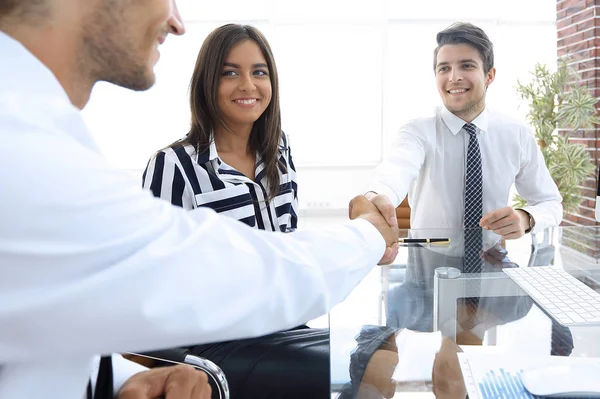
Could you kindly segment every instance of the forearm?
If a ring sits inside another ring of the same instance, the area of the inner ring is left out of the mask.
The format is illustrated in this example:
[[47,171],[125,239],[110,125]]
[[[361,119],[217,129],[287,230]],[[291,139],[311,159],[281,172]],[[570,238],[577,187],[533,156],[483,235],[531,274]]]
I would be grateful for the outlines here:
[[[143,350],[256,336],[291,327],[323,314],[345,297],[379,259],[383,253],[385,245],[375,229],[363,221],[352,222],[350,226],[319,231],[276,234],[254,230],[204,209],[200,226],[182,215],[155,225],[152,229],[157,236],[120,262],[110,262],[111,255],[106,253],[102,263],[94,265],[95,272],[81,267],[80,256],[56,262],[62,265],[62,273],[68,276],[81,273],[80,278],[57,280],[51,286],[27,284],[36,296],[26,298],[16,286],[2,292],[2,303],[10,303],[0,315],[0,324],[12,327],[0,331],[0,351],[3,361],[17,361],[40,356],[87,354]],[[48,267],[45,272],[49,276],[57,272]],[[25,272],[27,265],[13,265]],[[24,330],[28,334],[15,334]]]
[[411,134],[401,132],[396,138],[390,151],[390,155],[375,169],[373,176],[367,187],[367,191],[371,191],[389,198],[393,206],[397,207],[406,196],[410,185],[417,178],[424,161],[425,157],[424,143]]
[[535,223],[534,227],[532,231],[537,232],[541,231],[548,227],[557,226],[561,223],[563,212],[561,195],[546,166],[543,156],[532,135],[527,135],[524,141],[522,167],[515,181],[515,183],[518,193],[527,201],[528,205],[522,209],[532,215]]
[[19,363],[59,357],[85,357],[95,354],[146,350],[256,336],[295,326],[320,315],[346,296],[355,285],[382,257],[386,245],[375,228],[364,221],[354,221],[348,226],[319,231],[282,234],[260,231],[204,208],[188,211],[173,206],[141,190],[138,181],[126,173],[107,166],[105,161],[92,152],[82,150],[75,141],[54,142],[42,136],[29,150],[32,158],[49,157],[44,168],[35,170],[36,185],[23,185],[30,176],[22,172],[24,161],[15,147],[9,147],[1,164],[18,166],[0,169],[0,180],[7,183],[2,191],[16,194],[3,197],[0,219],[7,228],[0,230],[0,326],[7,326],[0,329],[0,363]]

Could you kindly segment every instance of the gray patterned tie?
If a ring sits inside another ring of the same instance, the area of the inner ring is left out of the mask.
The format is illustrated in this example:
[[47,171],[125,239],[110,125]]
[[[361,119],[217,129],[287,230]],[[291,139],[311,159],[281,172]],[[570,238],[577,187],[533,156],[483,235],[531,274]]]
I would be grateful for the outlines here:
[[476,126],[470,123],[466,123],[463,127],[469,135],[466,166],[465,183],[464,210],[464,221],[463,225],[465,229],[464,239],[465,243],[465,247],[464,266],[463,271],[466,273],[477,273],[481,272],[482,261],[480,256],[482,248],[482,232],[479,226],[480,219],[483,215],[483,193],[482,168],[480,148],[476,134],[477,130]]

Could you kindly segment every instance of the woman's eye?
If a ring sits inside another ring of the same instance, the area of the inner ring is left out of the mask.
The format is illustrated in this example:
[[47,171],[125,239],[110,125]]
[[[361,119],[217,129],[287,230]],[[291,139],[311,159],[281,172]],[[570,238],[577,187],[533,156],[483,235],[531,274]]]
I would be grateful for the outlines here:
[[257,76],[268,76],[268,72],[264,70],[257,70],[253,73]]
[[236,74],[236,72],[232,70],[225,70],[224,72],[223,70],[222,76],[235,76]]

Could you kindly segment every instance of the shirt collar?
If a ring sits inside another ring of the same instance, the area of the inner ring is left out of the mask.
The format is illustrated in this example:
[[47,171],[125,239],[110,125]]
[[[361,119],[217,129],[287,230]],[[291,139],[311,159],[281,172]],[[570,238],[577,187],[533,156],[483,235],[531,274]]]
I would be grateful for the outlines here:
[[207,149],[197,155],[197,160],[198,164],[203,164],[207,163],[211,161],[218,160],[220,161],[217,151],[216,146],[213,139]]
[[[198,163],[201,164],[217,160],[219,164],[221,163],[216,146],[214,140],[212,140],[208,148],[200,154],[198,154]],[[288,149],[288,145],[287,140],[284,133],[279,141],[279,148],[278,148],[280,155]]]
[[[441,114],[442,120],[454,136],[459,133],[458,132],[462,129],[466,122],[454,114],[449,111],[446,107],[442,107]],[[489,114],[487,107],[471,122],[477,127],[479,132],[486,132],[488,128]]]
[[98,151],[96,146],[83,121],[80,110],[72,105],[66,92],[54,74],[37,58],[18,41],[0,31],[0,53],[3,59],[11,60],[8,62],[0,62],[0,113],[22,120],[39,127],[45,131],[60,131],[71,136],[88,148]]

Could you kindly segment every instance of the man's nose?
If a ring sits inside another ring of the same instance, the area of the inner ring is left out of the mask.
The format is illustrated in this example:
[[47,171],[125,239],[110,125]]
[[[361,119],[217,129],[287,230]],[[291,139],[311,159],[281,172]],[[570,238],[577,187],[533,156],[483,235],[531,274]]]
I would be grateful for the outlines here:
[[172,0],[172,11],[168,21],[169,29],[169,33],[177,35],[183,35],[185,32],[185,27],[181,16],[177,7],[176,1]]
[[453,69],[452,70],[450,74],[450,80],[451,82],[455,82],[462,81],[462,75],[460,71],[461,70]]

